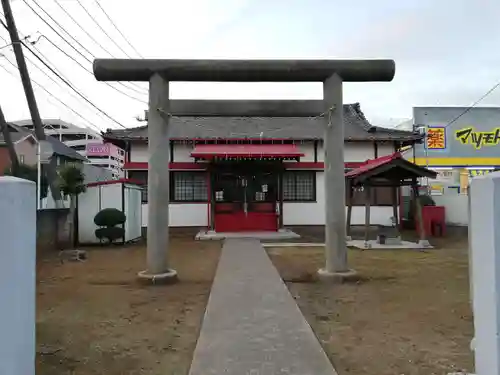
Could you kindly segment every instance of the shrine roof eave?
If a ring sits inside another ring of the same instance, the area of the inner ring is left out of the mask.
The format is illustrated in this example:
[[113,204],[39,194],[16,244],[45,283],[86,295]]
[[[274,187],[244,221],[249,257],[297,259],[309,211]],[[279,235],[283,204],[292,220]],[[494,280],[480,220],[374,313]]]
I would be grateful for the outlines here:
[[95,59],[93,65],[94,75],[98,81],[148,81],[153,74],[158,73],[170,81],[184,81],[243,82],[321,82],[336,73],[346,82],[391,81],[395,74],[395,60],[383,59],[347,60],[197,60],[175,59]]

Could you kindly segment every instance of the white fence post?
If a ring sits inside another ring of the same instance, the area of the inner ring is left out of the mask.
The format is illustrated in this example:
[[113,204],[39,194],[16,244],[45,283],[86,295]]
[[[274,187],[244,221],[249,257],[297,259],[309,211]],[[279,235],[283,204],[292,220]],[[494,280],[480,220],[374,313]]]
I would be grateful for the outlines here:
[[500,277],[500,172],[476,177],[471,181],[470,200],[471,236],[470,240],[471,254],[474,325],[475,335],[474,344],[476,375],[500,375]]
[[35,375],[35,297],[36,251],[36,183],[13,177],[0,177],[0,375]]

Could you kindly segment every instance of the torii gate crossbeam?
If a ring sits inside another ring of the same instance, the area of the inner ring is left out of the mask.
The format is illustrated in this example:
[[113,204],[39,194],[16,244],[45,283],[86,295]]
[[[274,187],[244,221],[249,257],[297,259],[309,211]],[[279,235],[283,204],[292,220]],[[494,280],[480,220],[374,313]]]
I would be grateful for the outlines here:
[[337,278],[353,274],[348,268],[345,225],[344,140],[342,82],[392,81],[395,73],[395,62],[391,60],[184,60],[162,59],[96,59],[93,64],[94,74],[98,81],[148,81],[150,86],[149,93],[148,135],[149,152],[148,189],[147,269],[139,274],[141,278],[155,282],[166,282],[176,278],[176,272],[169,267],[167,254],[169,241],[168,231],[169,217],[169,171],[168,166],[169,152],[169,120],[165,113],[169,113],[169,81],[257,82],[323,82],[323,91],[325,130],[324,138],[325,166],[325,267],[319,271],[321,276]]

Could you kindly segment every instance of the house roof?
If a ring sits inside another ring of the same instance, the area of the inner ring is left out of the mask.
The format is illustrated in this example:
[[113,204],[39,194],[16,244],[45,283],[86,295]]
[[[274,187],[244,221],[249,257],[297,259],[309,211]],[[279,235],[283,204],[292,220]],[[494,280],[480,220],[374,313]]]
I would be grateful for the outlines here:
[[[22,134],[17,132],[11,132],[11,137],[13,142],[16,143],[26,138],[31,135]],[[0,145],[4,145],[5,144],[5,140],[2,134],[0,132]]]
[[46,141],[48,141],[51,145],[53,149],[54,154],[65,157],[71,159],[85,162],[89,160],[88,159],[78,153],[78,152],[71,148],[67,146],[66,145],[55,138],[50,136],[46,136]]
[[435,178],[437,173],[421,166],[419,166],[403,158],[400,152],[396,152],[396,153],[374,159],[368,160],[357,168],[351,170],[345,173],[345,177],[357,183],[361,183],[372,178],[382,178],[388,180],[394,179],[399,180],[414,177],[422,177]]
[[[77,126],[60,119],[52,118],[44,118],[46,119],[42,119],[42,124],[45,125],[55,125],[62,126],[70,128]],[[25,119],[21,120],[18,120],[9,122],[12,124],[23,127],[26,126],[30,126],[34,125],[32,119]]]
[[[79,153],[58,140],[50,136],[46,136],[46,141],[50,143],[53,149],[53,153],[58,156],[62,156],[70,159],[82,161],[88,161],[85,157],[79,154]],[[11,123],[7,123],[13,131],[10,131],[14,142],[16,142],[26,137],[31,136],[36,140],[35,133],[26,129],[21,126]]]
[[[202,139],[278,139],[301,140],[318,140],[323,139],[324,127],[324,121],[319,110],[317,116],[292,115],[280,116],[258,116],[206,115],[202,116],[182,115],[176,116],[174,110],[169,123],[171,139],[177,140]],[[358,103],[343,105],[344,117],[345,141],[413,141],[420,140],[422,136],[409,131],[398,130],[374,126],[367,120]],[[147,126],[134,127],[136,128],[113,130],[109,129],[102,136],[109,140],[147,140]],[[322,101],[308,101],[314,103],[317,107],[322,108]],[[172,101],[173,108],[176,101]]]

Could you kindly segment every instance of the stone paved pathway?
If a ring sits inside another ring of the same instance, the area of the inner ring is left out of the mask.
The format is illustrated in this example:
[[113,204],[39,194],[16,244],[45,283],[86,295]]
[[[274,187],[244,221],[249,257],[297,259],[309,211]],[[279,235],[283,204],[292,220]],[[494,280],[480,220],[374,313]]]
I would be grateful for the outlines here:
[[309,326],[259,241],[255,240],[231,239],[225,242],[218,267],[190,371],[190,375],[286,375],[337,375],[313,332]]

